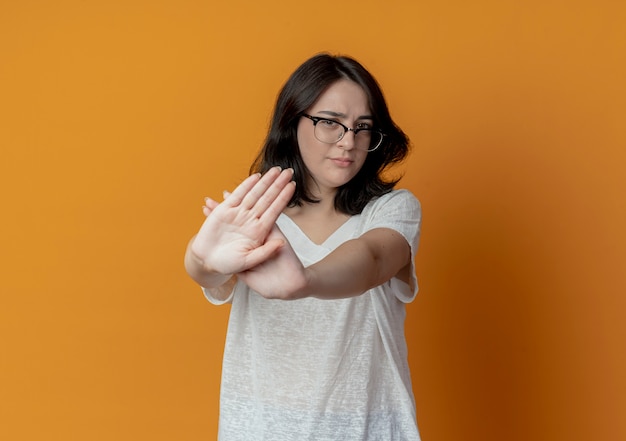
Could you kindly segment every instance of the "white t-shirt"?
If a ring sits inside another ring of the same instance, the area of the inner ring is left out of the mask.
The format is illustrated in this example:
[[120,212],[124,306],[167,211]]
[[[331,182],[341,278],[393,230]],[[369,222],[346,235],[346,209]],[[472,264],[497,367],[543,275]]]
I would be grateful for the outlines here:
[[232,302],[224,355],[221,388],[219,430],[219,441],[351,441],[419,441],[404,332],[405,304],[413,300],[418,290],[413,263],[418,244],[421,213],[420,202],[407,190],[395,190],[370,202],[360,215],[352,216],[321,245],[314,244],[288,216],[282,214],[276,222],[305,267],[322,259],[345,241],[355,238],[374,228],[390,228],[400,233],[410,243],[412,267],[411,286],[395,278],[356,297],[337,300],[302,299],[293,301],[266,300],[239,281],[227,301],[217,301],[206,288],[204,293],[213,304]]

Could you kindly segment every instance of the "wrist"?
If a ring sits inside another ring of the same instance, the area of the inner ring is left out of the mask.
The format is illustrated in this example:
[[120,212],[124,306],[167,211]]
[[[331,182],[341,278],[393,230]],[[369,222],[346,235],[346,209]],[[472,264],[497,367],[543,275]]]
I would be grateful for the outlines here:
[[213,268],[204,259],[194,252],[193,248],[190,246],[187,253],[185,254],[184,265],[189,276],[202,286],[209,288],[219,286],[232,277],[232,274],[228,274],[222,273]]
[[315,297],[319,297],[316,292],[319,286],[317,282],[318,278],[318,274],[315,270],[315,266],[314,265],[304,269],[303,276],[303,283],[301,288],[297,292],[297,298]]

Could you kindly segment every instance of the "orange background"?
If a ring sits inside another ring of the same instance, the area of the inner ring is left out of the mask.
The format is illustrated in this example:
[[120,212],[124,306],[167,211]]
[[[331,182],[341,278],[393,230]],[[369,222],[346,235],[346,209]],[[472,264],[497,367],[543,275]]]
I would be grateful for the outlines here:
[[182,259],[186,242],[200,225],[202,197],[219,195],[241,180],[263,138],[276,93],[292,69],[320,50],[350,54],[363,62],[381,82],[395,119],[414,141],[413,156],[399,169],[407,173],[401,183],[421,199],[425,214],[417,265],[422,292],[409,308],[407,331],[419,422],[424,440],[626,440],[626,174],[626,37],[626,7],[622,1],[354,1],[336,2],[159,0],[60,1],[3,1],[0,7],[0,201],[2,208],[0,239],[0,440],[198,440],[215,439],[220,365],[229,307],[212,307],[184,272]]

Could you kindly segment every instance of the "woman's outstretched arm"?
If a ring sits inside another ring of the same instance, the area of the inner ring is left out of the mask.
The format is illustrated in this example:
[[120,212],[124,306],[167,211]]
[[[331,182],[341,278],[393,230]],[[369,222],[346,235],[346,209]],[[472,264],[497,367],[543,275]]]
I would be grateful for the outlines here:
[[[356,296],[384,283],[396,275],[408,283],[410,279],[410,247],[407,241],[401,234],[390,228],[377,228],[369,231],[358,238],[347,241],[317,263],[304,269],[288,242],[271,258],[256,266],[238,275],[245,283],[264,297],[290,300],[308,297],[323,299],[336,299]],[[278,239],[283,235],[277,227],[271,231],[271,236]]]

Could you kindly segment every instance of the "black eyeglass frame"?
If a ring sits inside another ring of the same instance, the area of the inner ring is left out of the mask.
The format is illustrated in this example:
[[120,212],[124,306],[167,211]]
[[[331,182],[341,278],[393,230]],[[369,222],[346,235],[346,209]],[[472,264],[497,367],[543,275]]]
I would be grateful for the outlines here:
[[376,146],[365,151],[370,152],[374,151],[379,148],[382,144],[384,139],[387,135],[381,131],[377,129],[373,128],[359,128],[355,129],[348,127],[340,122],[332,119],[320,117],[315,117],[304,113],[300,115],[309,119],[313,122],[314,127],[321,121],[328,121],[340,125],[344,130],[340,137],[336,141],[332,142],[328,142],[320,140],[316,137],[319,141],[328,144],[333,144],[338,142],[342,140],[346,133],[350,131],[354,132],[355,137],[359,132],[364,131],[374,132],[381,135],[380,140]]

